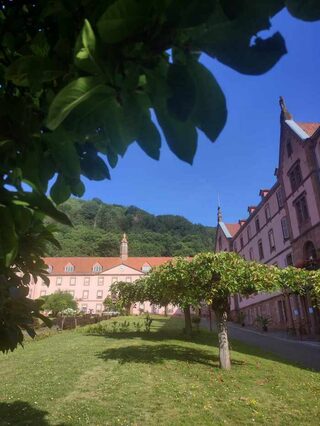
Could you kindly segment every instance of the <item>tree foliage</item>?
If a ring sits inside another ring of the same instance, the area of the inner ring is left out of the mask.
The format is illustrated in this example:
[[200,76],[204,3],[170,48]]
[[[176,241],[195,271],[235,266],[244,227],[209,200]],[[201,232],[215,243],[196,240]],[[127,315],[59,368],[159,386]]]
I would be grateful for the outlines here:
[[200,307],[202,303],[209,305],[215,312],[218,327],[220,358],[220,366],[227,369],[231,367],[228,339],[227,324],[227,315],[230,309],[230,296],[238,293],[249,296],[258,292],[269,292],[287,289],[291,292],[303,295],[309,292],[313,298],[315,303],[319,300],[320,272],[308,271],[291,267],[280,269],[274,266],[266,265],[251,261],[247,261],[237,254],[230,252],[222,252],[218,253],[202,253],[191,259],[178,258],[156,268],[148,275],[129,285],[115,286],[113,290],[117,292],[119,298],[125,300],[127,304],[148,300],[152,303],[164,306],[170,303],[180,307],[184,312],[187,332],[191,330],[190,307]]
[[[27,2],[3,0],[0,4],[0,182],[1,229],[0,275],[4,277],[6,288],[0,314],[2,330],[7,329],[6,310],[11,303],[10,291],[23,287],[23,273],[8,285],[8,279],[19,258],[24,256],[21,243],[21,223],[26,224],[35,214],[45,215],[65,224],[71,223],[56,207],[73,195],[81,197],[85,190],[82,177],[94,180],[110,179],[110,169],[116,166],[119,157],[124,155],[129,145],[136,141],[146,154],[155,159],[159,159],[161,143],[159,126],[172,152],[182,160],[192,163],[197,147],[198,129],[214,142],[225,125],[227,114],[226,101],[223,92],[215,78],[198,60],[202,52],[240,72],[257,75],[268,71],[286,52],[285,41],[279,32],[264,39],[256,34],[271,27],[271,18],[285,7],[297,18],[308,20],[319,19],[319,6],[316,0],[265,0],[257,2],[246,0],[102,0],[66,0]],[[39,257],[45,252],[38,250],[36,267],[29,265],[27,273],[38,274]],[[44,241],[52,238],[41,224],[42,230],[36,239]],[[6,347],[11,349],[15,334],[22,324],[17,323]],[[18,205],[20,210],[18,216],[11,213]],[[39,230],[28,227],[35,236]],[[150,110],[155,112],[157,126]],[[46,195],[49,189],[52,202]]]
[[48,254],[52,256],[119,256],[119,238],[124,232],[128,234],[130,256],[192,256],[200,252],[210,250],[214,245],[215,229],[192,223],[180,216],[168,215],[155,216],[133,206],[128,207],[106,204],[97,199],[89,201],[71,199],[61,206],[62,210],[73,219],[73,228],[62,225],[58,226],[59,232],[55,235],[61,247],[48,246]]
[[42,306],[42,310],[47,311],[51,311],[52,315],[55,316],[65,311],[70,313],[72,311],[73,312],[77,310],[77,303],[69,292],[58,291],[50,295],[43,297],[44,302]]

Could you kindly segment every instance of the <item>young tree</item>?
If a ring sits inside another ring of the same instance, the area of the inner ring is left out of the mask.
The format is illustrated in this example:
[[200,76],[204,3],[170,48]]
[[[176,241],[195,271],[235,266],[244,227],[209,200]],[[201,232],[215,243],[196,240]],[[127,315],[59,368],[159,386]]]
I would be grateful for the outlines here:
[[[124,155],[129,145],[135,141],[152,158],[159,159],[161,143],[160,133],[152,118],[150,110],[154,110],[159,125],[171,150],[182,160],[192,163],[197,147],[197,129],[203,131],[210,141],[214,142],[225,125],[227,112],[225,96],[214,76],[199,62],[200,53],[205,53],[239,72],[258,75],[271,69],[286,52],[285,41],[278,32],[263,40],[256,34],[271,27],[271,18],[285,7],[295,17],[306,20],[320,19],[319,2],[295,0],[232,1],[220,0],[101,0],[15,2],[3,0],[0,5],[0,205],[6,220],[0,222],[1,237],[0,272],[4,282],[4,300],[0,306],[1,332],[8,337],[1,350],[12,349],[21,339],[21,321],[12,322],[14,318],[21,317],[14,311],[10,320],[15,330],[14,336],[8,328],[7,309],[13,309],[12,293],[24,285],[21,274],[9,281],[19,256],[28,258],[21,245],[20,226],[28,223],[28,217],[36,212],[64,223],[70,223],[67,217],[56,209],[55,205],[67,200],[71,195],[82,196],[85,190],[81,177],[93,180],[111,179],[109,168],[115,167],[119,157]],[[32,263],[27,265],[27,272],[38,277],[39,271]],[[37,251],[37,262],[46,253],[43,249]],[[18,216],[11,213],[17,204],[21,208]],[[23,299],[27,317],[33,314]],[[51,202],[47,195],[51,179],[55,181],[50,190]],[[41,235],[41,246],[48,238]]]
[[68,309],[77,310],[77,303],[71,294],[67,292],[58,291],[50,295],[43,297],[44,303],[42,306],[42,310],[47,311],[51,311],[52,315],[56,317],[60,313]]
[[131,289],[133,297],[137,300],[150,300],[162,305],[169,302],[184,308],[186,328],[187,333],[191,331],[190,306],[199,306],[202,301],[211,306],[215,314],[218,331],[220,368],[225,369],[231,369],[227,323],[228,315],[230,308],[230,297],[234,294],[251,295],[258,292],[270,292],[286,288],[301,294],[308,291],[319,298],[320,272],[311,272],[295,268],[280,269],[275,267],[245,260],[236,253],[221,252],[219,253],[203,253],[196,256],[192,259],[177,259],[155,269],[146,277],[138,281],[140,289]]

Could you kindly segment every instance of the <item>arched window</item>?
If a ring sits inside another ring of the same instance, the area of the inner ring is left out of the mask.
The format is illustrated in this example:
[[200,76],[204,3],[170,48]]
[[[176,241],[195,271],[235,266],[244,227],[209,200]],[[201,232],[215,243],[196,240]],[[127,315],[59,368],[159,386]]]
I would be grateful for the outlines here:
[[307,241],[304,246],[304,256],[305,260],[316,260],[317,256],[316,251],[314,244],[310,241]]
[[70,263],[66,265],[64,271],[65,269],[65,272],[71,273],[69,272],[74,272],[75,268],[74,265],[73,265]]
[[97,263],[98,264],[93,265],[92,270],[94,272],[102,272],[102,267],[101,265]]

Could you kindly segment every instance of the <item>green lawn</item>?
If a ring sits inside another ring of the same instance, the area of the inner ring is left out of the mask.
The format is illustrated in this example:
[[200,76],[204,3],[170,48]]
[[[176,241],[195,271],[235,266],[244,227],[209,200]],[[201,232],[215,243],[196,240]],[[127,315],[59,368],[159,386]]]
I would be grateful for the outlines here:
[[83,331],[68,331],[26,344],[25,348],[0,357],[0,425],[223,425],[267,424],[272,425],[318,425],[320,416],[320,377],[318,373],[290,365],[237,342],[232,342],[233,369],[226,373],[218,369],[216,339],[206,331],[199,332],[192,341],[184,338],[181,329],[183,325],[180,320],[159,318],[152,324],[151,334],[131,332],[123,333],[111,333],[106,336],[88,334]]

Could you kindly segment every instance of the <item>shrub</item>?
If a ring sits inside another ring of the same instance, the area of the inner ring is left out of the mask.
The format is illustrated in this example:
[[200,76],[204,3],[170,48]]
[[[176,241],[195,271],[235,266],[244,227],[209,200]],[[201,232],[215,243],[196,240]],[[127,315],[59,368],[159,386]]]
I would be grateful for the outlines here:
[[148,312],[144,320],[145,331],[149,333],[151,328],[151,323],[152,325],[153,320],[150,316]]

